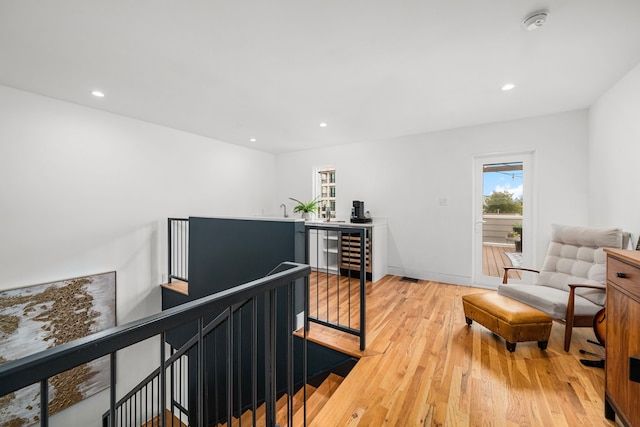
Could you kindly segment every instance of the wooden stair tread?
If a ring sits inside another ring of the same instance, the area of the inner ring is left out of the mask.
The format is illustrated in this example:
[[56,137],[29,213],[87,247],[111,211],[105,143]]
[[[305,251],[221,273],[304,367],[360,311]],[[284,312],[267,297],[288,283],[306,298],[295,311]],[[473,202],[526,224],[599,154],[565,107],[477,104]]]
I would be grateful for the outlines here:
[[[253,421],[252,410],[249,409],[244,412],[241,417],[241,421],[242,425],[252,425]],[[260,425],[258,420],[262,419],[264,424],[266,408],[265,403],[256,408],[256,425]],[[234,419],[234,425],[239,425],[236,423]]]
[[[180,421],[180,419],[174,415],[167,409],[165,412],[166,425],[178,427],[187,427],[187,425]],[[142,427],[159,427],[161,424],[160,420],[160,416],[155,416],[150,420],[143,424]]]
[[[338,375],[331,373],[322,383],[313,394],[312,396],[307,399],[306,406],[307,423],[311,422],[338,388],[344,379],[344,378]],[[295,426],[303,424],[304,418],[304,408],[301,407],[294,415],[294,420],[293,425]]]
[[188,296],[189,295],[188,290],[188,282],[183,281],[179,280],[173,280],[172,282],[159,285],[162,287]]
[[[257,412],[256,421],[257,425],[265,425],[266,421],[266,404],[262,404],[256,411]],[[286,407],[287,401],[287,394],[283,394],[276,402],[276,415],[280,409],[278,408]],[[277,414],[276,417],[277,420]]]
[[[285,394],[284,399],[281,405],[277,404],[276,423],[283,427],[287,426],[287,399]],[[294,421],[295,419],[295,415],[299,412],[304,413],[303,409],[304,399],[304,389],[300,388],[294,396],[293,401],[293,407]],[[311,385],[307,385],[307,403],[314,394],[317,389]],[[294,426],[299,424],[294,422]],[[279,402],[283,399],[281,399],[277,402]]]
[[[358,358],[380,354],[379,352],[371,349],[360,350],[360,337],[317,324],[311,322],[310,327],[306,337],[310,341],[350,356]],[[294,335],[304,339],[304,329],[300,328],[294,332]]]
[[[341,376],[331,373],[322,383],[318,388],[308,385],[306,386],[307,402],[307,423],[318,413],[344,380]],[[304,389],[300,388],[295,394],[293,400],[294,426],[303,424],[304,410]],[[276,420],[277,424],[283,427],[288,425],[287,421],[288,397],[285,393],[276,401]],[[256,410],[256,425],[264,425],[266,420],[266,405],[262,404]],[[241,419],[243,425],[251,425],[252,421],[252,414],[251,410],[247,410],[242,415]],[[234,417],[233,424],[238,425],[238,419]],[[221,424],[220,426],[224,427],[228,424]]]
[[[276,403],[276,419],[279,425],[283,427],[287,425],[286,419],[287,417],[287,396],[285,393]],[[243,413],[240,420],[233,416],[233,425],[252,425],[253,421],[252,412],[250,409]],[[264,425],[266,420],[266,405],[262,403],[256,410],[256,425]],[[294,414],[303,407],[304,390],[301,388],[294,396]],[[313,395],[317,388],[307,384],[307,400]],[[225,427],[228,425],[225,423],[219,425],[219,427]]]

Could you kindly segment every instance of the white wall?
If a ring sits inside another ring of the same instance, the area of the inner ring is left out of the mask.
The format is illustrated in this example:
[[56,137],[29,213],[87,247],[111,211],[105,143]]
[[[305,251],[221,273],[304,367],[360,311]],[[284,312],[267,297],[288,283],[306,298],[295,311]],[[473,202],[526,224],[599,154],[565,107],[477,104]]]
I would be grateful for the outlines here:
[[[268,154],[0,86],[0,290],[9,289],[107,271],[117,271],[117,317],[120,324],[160,311],[160,275],[166,271],[166,218],[202,215],[250,215],[275,209],[275,156]],[[151,370],[149,357],[157,357],[157,341],[151,349],[144,345],[119,358],[128,362],[119,364],[118,390],[123,393]],[[100,415],[108,408],[108,394],[104,392],[53,418],[52,425],[101,425]]]
[[[588,224],[587,111],[573,112],[379,141],[277,155],[278,200],[286,201],[288,196],[306,200],[312,196],[312,168],[316,165],[336,164],[337,170],[338,217],[348,218],[352,200],[364,200],[366,209],[374,216],[388,217],[389,231],[389,265],[391,273],[461,284],[472,284],[472,207],[473,157],[481,154],[526,151],[534,151],[535,172],[534,195],[537,205],[534,219],[539,238],[536,247],[536,257],[541,260],[548,241],[551,223]],[[448,199],[448,207],[439,206],[439,198]]]
[[640,67],[639,64],[597,101],[589,111],[589,130],[590,142],[589,146],[590,192],[590,222],[598,226],[619,226],[631,233],[634,248],[640,231],[640,191],[638,186],[640,173]]

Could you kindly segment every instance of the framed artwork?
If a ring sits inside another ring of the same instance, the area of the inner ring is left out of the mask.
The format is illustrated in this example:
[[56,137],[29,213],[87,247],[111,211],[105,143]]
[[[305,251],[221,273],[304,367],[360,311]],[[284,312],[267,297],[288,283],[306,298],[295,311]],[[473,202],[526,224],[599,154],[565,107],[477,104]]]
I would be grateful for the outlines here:
[[[0,364],[86,336],[116,325],[116,272],[108,272],[0,292]],[[49,414],[54,414],[108,387],[109,383],[109,360],[107,356],[52,377],[49,381]],[[27,426],[39,423],[40,405],[39,383],[0,398],[0,427]]]
[[640,236],[639,236],[636,246],[635,250],[640,251]]

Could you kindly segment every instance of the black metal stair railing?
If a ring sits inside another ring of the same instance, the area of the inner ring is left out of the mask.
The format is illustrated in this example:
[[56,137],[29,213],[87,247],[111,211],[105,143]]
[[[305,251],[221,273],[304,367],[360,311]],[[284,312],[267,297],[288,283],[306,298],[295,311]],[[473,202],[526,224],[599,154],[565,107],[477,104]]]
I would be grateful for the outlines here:
[[[246,306],[250,306],[253,314],[252,329],[257,328],[255,315],[257,299],[255,297],[238,306],[227,309],[201,329],[202,338],[197,334],[179,349],[173,352],[164,364],[164,379],[163,375],[163,367],[159,367],[155,370],[116,403],[115,411],[116,424],[138,426],[155,417],[160,421],[160,425],[173,425],[173,422],[194,425],[193,413],[190,421],[189,404],[190,397],[188,380],[189,352],[196,354],[200,340],[206,338],[230,321],[233,314],[237,313]],[[220,408],[214,405],[213,414],[208,414],[209,408],[203,404],[204,419],[225,419],[220,413]],[[103,414],[103,426],[109,426],[110,411]],[[169,382],[169,404],[167,407],[165,396],[167,392],[167,377]],[[251,374],[254,378],[257,374],[252,365]],[[251,406],[255,414],[256,400]],[[218,389],[217,384],[213,384],[211,388]],[[252,352],[254,358],[258,352]],[[167,414],[172,420],[166,420]],[[258,343],[253,343],[253,350]],[[165,408],[164,415],[160,408]]]
[[[166,383],[163,379],[162,367],[158,367],[129,392],[116,403],[114,413],[116,425],[124,426],[125,425],[140,426],[155,418],[159,420],[162,416],[162,410],[166,405],[166,400],[162,397],[166,391]],[[180,351],[173,354],[165,362],[165,375],[168,368],[170,377],[171,405],[164,413],[170,412],[176,421],[188,423],[188,409],[180,403],[186,395],[183,391],[186,377],[184,368],[187,363],[185,352]],[[110,410],[103,415],[103,426],[109,426]],[[172,425],[171,421],[167,423],[165,414],[162,425]]]
[[[360,350],[366,350],[366,287],[367,265],[370,261],[367,256],[371,247],[367,244],[367,229],[363,227],[347,227],[310,224],[305,226],[306,248],[306,263],[312,265],[316,273],[313,277],[305,307],[305,330],[309,331],[309,321],[358,336],[360,340]],[[351,254],[344,254],[342,248],[344,242],[348,242]],[[354,271],[358,281],[358,286],[352,285]],[[340,280],[345,275],[347,280]]]
[[[153,425],[172,425],[175,420],[186,420],[189,426],[203,426],[223,421],[228,426],[239,424],[235,420],[246,409],[253,410],[252,426],[256,424],[256,407],[261,402],[266,402],[266,426],[276,426],[275,403],[279,392],[294,396],[294,371],[302,364],[302,384],[306,383],[306,339],[303,343],[303,353],[294,353],[293,334],[295,313],[293,307],[296,282],[302,279],[306,282],[311,270],[307,264],[284,263],[269,276],[164,311],[137,321],[113,328],[13,361],[0,365],[0,398],[32,384],[41,383],[40,425],[47,426],[49,418],[47,392],[50,377],[106,355],[111,355],[110,407],[104,418],[105,426],[139,426],[151,421]],[[138,386],[117,401],[116,374],[116,356],[118,351],[153,337],[160,337],[160,365]],[[193,324],[196,330],[192,339],[167,358],[165,339],[167,332],[186,324]],[[276,317],[278,294],[286,294],[287,311],[285,325],[287,336],[286,355],[276,348],[276,334],[283,330]],[[243,355],[239,336],[250,336],[249,357]],[[222,348],[206,346],[208,339],[222,337]],[[290,398],[287,420],[277,420],[292,425],[293,419],[292,402]],[[250,377],[250,390],[244,389],[240,380],[243,375]],[[251,369],[245,371],[242,364],[233,361],[249,358]],[[244,310],[250,313],[251,320],[248,326],[240,314]],[[262,375],[258,374],[258,356],[264,359]],[[246,404],[241,395],[250,395],[250,404]],[[216,370],[217,365],[225,367],[222,373]],[[281,391],[279,384],[284,382],[286,388]],[[265,338],[258,342],[257,335],[261,335]],[[262,310],[259,320],[255,313]]]

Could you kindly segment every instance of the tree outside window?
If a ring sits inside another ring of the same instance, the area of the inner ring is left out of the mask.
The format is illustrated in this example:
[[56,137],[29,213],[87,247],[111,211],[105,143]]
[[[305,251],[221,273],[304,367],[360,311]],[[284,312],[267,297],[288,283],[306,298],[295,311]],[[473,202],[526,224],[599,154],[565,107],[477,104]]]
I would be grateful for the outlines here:
[[499,192],[495,191],[490,195],[484,199],[483,213],[514,214],[522,214],[522,209],[523,203],[522,199],[515,198],[510,192],[506,191]]

